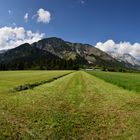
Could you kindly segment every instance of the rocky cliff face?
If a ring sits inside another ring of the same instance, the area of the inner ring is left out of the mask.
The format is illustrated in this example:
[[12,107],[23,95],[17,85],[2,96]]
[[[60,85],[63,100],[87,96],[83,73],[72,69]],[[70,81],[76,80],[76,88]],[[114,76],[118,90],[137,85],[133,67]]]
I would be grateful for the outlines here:
[[93,46],[88,44],[74,43],[68,42],[58,38],[52,37],[54,38],[48,38],[44,39],[32,44],[32,46],[34,46],[41,49],[42,50],[47,51],[58,56],[59,57],[63,59],[72,59],[74,60],[78,58],[85,59],[85,63],[87,60],[87,64],[95,66],[95,65],[108,66],[116,66],[120,65],[114,58],[106,53],[98,49]]
[[120,62],[123,62],[127,64],[131,65],[137,69],[140,69],[140,61],[136,59],[136,58],[129,54],[124,53],[126,54],[120,54],[112,52],[108,52],[109,56],[110,55],[114,58]]

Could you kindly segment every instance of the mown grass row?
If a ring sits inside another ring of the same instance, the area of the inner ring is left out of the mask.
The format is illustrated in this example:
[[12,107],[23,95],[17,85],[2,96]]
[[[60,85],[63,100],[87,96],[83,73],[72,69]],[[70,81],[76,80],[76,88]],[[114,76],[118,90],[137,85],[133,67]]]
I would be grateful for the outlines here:
[[[21,89],[27,88],[27,89],[32,87],[31,83],[32,85],[33,83],[36,84],[32,86],[34,86],[39,84],[40,82],[47,81],[56,77],[58,77],[65,74],[72,72],[74,71],[0,71],[0,94],[4,94],[9,93],[9,90],[12,91],[14,87],[18,87],[19,85],[23,85],[18,89],[22,88]],[[26,84],[28,85],[25,85]],[[23,86],[24,85],[26,86]]]
[[123,88],[128,90],[132,90],[138,92],[140,92],[140,73],[127,73],[111,72],[100,72],[92,71],[88,71],[89,74],[93,75],[102,79],[106,81],[107,82],[111,83]]
[[72,73],[71,71],[70,73],[68,73],[55,77],[52,78],[48,80],[45,80],[33,83],[29,83],[21,85],[14,87],[12,91],[17,92],[21,91],[26,90],[32,89],[43,84],[49,83],[54,81],[69,74]]

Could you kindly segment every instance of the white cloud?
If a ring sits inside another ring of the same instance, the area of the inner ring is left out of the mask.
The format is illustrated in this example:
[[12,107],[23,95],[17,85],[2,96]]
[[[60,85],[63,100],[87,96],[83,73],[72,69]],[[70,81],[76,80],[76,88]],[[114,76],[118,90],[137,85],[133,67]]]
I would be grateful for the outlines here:
[[24,16],[24,21],[27,22],[28,22],[29,16],[29,14],[27,12]]
[[16,47],[24,43],[30,43],[30,44],[34,42],[36,42],[44,37],[45,34],[44,33],[40,33],[36,32],[34,33],[30,30],[26,30],[22,27],[13,27],[15,28],[5,26],[5,27],[0,28],[0,50],[7,49],[15,48]]
[[95,47],[103,51],[108,52],[114,52],[124,54],[124,53],[128,53],[135,57],[140,57],[140,43],[136,43],[132,44],[129,42],[121,42],[117,44],[117,42],[116,44],[113,40],[109,40],[105,42],[104,43],[100,42],[97,43]]
[[37,16],[37,22],[48,23],[50,22],[51,18],[51,13],[48,11],[41,8],[37,11],[37,14],[33,16],[33,18]]

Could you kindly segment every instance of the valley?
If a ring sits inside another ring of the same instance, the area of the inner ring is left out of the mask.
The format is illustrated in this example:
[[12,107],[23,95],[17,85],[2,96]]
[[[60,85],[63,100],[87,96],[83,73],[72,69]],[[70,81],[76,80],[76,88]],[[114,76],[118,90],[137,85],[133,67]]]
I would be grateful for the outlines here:
[[0,140],[140,140],[140,27],[140,0],[36,0],[1,0],[0,3],[0,92]]

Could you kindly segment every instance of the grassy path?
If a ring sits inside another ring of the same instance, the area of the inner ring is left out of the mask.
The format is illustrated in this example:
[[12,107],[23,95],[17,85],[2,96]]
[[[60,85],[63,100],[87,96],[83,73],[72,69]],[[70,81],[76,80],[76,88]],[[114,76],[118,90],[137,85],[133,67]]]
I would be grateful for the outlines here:
[[1,97],[0,106],[0,139],[31,139],[66,140],[113,140],[140,140],[140,95],[120,88],[81,71],[67,75],[53,82],[39,86],[32,90],[23,91],[18,93],[4,97],[4,96]]

